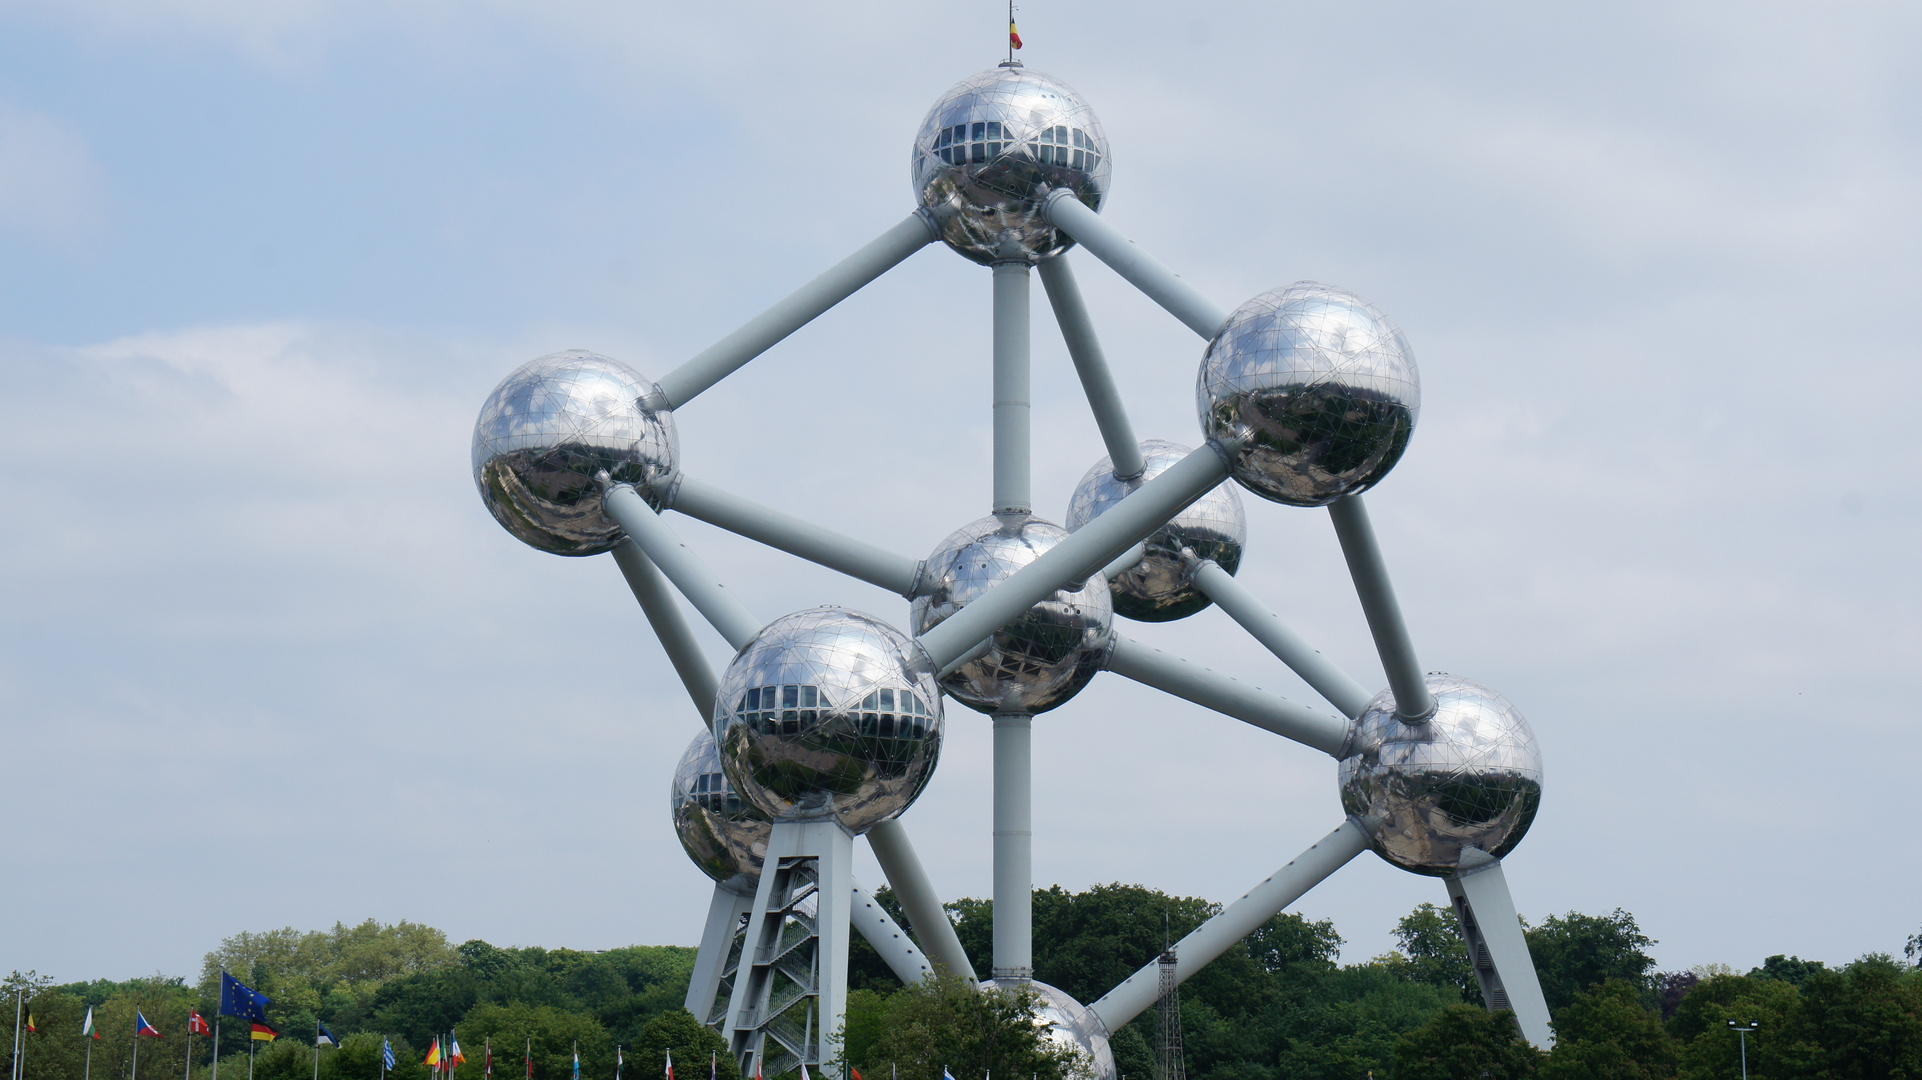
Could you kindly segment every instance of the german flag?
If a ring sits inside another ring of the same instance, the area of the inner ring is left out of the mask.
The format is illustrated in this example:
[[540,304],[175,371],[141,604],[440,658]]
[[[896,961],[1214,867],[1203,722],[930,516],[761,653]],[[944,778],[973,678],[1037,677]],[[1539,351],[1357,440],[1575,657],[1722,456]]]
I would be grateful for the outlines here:
[[265,1024],[256,1022],[251,1024],[251,1039],[257,1041],[274,1041],[278,1036],[278,1031]]

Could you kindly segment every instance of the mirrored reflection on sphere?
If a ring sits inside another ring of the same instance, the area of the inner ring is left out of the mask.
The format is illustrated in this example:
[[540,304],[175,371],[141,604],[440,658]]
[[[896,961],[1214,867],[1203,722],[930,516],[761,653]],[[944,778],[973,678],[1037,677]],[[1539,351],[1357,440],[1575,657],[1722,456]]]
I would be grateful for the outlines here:
[[617,525],[604,514],[597,474],[604,469],[616,483],[628,483],[654,502],[653,486],[671,478],[676,472],[677,438],[671,413],[647,408],[641,403],[653,384],[623,362],[582,349],[546,355],[521,366],[500,383],[484,403],[474,429],[471,454],[475,481],[490,512],[507,531],[537,549],[561,555],[584,556],[610,551],[623,537]]
[[1264,498],[1294,506],[1320,506],[1375,485],[1392,469],[1405,450],[1420,412],[1419,376],[1414,358],[1400,330],[1373,305],[1345,290],[1309,281],[1258,295],[1238,308],[1207,348],[1197,379],[1197,409],[1207,439],[1229,449],[1234,479]]
[[[949,674],[940,684],[948,693],[971,708],[986,713],[1040,713],[1059,706],[1080,690],[1102,667],[1112,640],[1112,604],[1108,590],[1098,573],[1078,590],[1059,589],[995,635],[987,649]],[[919,636],[995,585],[1030,563],[1067,536],[1065,529],[1027,514],[984,517],[952,533],[928,557],[912,601],[911,624]]]
[[730,662],[718,693],[714,719],[724,770],[735,791],[771,818],[787,821],[831,816],[857,834],[902,812],[917,798],[937,764],[943,731],[940,691],[931,674],[917,671],[912,662],[914,645],[901,631],[869,615],[836,607],[818,607],[783,616],[764,627]]
[[670,791],[670,808],[676,833],[692,862],[724,889],[750,897],[757,887],[772,827],[767,815],[738,796],[724,774],[716,741],[710,732],[702,730],[689,746],[673,774]]
[[1084,1006],[1062,990],[1042,982],[1010,978],[995,978],[980,983],[981,989],[1013,992],[1028,988],[1042,998],[1035,1012],[1034,1022],[1047,1040],[1076,1053],[1087,1066],[1092,1080],[1116,1080],[1116,1068],[1108,1037],[1101,1022]]
[[[1173,621],[1206,609],[1213,601],[1192,585],[1183,549],[1191,550],[1197,558],[1213,560],[1231,575],[1237,571],[1246,540],[1246,514],[1234,485],[1222,483],[1194,503],[1146,540],[1146,555],[1140,563],[1109,581],[1115,614],[1142,621]],[[1146,440],[1140,443],[1146,465],[1142,477],[1124,482],[1114,476],[1111,458],[1104,457],[1083,477],[1073,493],[1067,516],[1067,530],[1074,532],[1187,455],[1190,449],[1164,440]]]
[[1073,241],[1041,218],[1039,197],[1056,188],[1067,188],[1092,209],[1099,209],[1108,187],[1110,168],[1107,140],[1094,113],[1074,91],[1053,77],[1024,68],[996,68],[965,79],[947,92],[928,113],[915,140],[912,158],[913,185],[919,204],[933,214],[949,247],[983,265],[1011,257],[1034,261],[1066,250]]
[[1435,714],[1424,722],[1408,723],[1396,716],[1393,695],[1385,690],[1374,698],[1355,723],[1339,772],[1343,808],[1352,817],[1377,820],[1373,847],[1386,861],[1417,873],[1442,876],[1456,868],[1463,848],[1473,846],[1499,858],[1513,849],[1525,835],[1539,808],[1543,764],[1531,727],[1516,708],[1500,694],[1474,681],[1443,673],[1430,673],[1425,680],[1438,705]]

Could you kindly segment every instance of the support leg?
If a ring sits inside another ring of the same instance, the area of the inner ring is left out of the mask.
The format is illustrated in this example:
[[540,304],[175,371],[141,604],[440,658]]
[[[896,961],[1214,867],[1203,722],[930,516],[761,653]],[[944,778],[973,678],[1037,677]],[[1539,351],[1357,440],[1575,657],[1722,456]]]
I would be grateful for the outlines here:
[[930,958],[947,973],[975,979],[976,974],[918,856],[898,819],[891,819],[870,829],[866,834],[870,847],[896,893],[921,946]]
[[857,882],[853,886],[851,901],[851,921],[854,928],[870,943],[893,974],[905,985],[912,985],[932,975],[933,969],[926,957],[905,932],[867,890]]
[[779,822],[774,825],[759,887],[751,911],[729,1005],[726,1033],[743,1075],[777,1075],[807,1063],[819,1071],[832,1056],[831,1040],[845,1013],[852,888],[852,837],[834,821]]
[[1486,1004],[1490,1010],[1513,1009],[1524,1037],[1539,1048],[1546,1049],[1554,1043],[1548,1008],[1499,860],[1475,848],[1464,849],[1458,871],[1445,880],[1460,923]]
[[[1175,944],[1177,980],[1184,981],[1369,847],[1367,831],[1353,818]],[[1160,964],[1157,957],[1089,1007],[1111,1033],[1152,1005],[1160,994]]]
[[1004,714],[993,717],[993,850],[994,954],[992,972],[994,978],[1029,979],[1033,974],[1032,947],[1032,716],[1024,714]]
[[724,1012],[717,1016],[716,1004],[726,980],[732,948],[741,930],[741,919],[751,911],[754,898],[729,891],[716,885],[714,889],[696,963],[684,1004],[686,1009],[707,1024],[715,1025],[726,1018]]
[[998,262],[993,265],[993,514],[1014,515],[1033,513],[1030,486],[1030,294],[1029,267],[1024,260]]

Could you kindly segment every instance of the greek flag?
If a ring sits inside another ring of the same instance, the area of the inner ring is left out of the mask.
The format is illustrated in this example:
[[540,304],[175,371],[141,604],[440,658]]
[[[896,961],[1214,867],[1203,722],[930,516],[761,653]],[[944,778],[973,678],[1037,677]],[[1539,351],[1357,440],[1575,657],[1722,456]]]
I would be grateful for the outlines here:
[[383,1067],[387,1070],[392,1071],[396,1066],[396,1057],[389,1041],[383,1037],[383,1046],[382,1055]]

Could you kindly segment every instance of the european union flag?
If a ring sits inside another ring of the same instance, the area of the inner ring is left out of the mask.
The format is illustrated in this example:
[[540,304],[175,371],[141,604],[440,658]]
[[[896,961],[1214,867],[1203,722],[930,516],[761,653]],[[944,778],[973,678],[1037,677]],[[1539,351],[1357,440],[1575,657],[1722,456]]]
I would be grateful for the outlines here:
[[242,983],[223,971],[220,1010],[221,1015],[233,1016],[261,1024],[267,1023],[264,1010],[272,1002],[269,998]]

